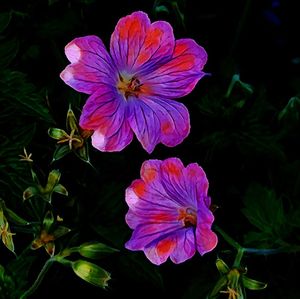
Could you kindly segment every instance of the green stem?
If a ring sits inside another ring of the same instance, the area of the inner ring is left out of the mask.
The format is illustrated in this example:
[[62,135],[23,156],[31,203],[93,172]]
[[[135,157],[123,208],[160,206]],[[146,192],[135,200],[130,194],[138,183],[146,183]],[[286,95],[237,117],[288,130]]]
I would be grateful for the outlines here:
[[33,284],[30,288],[21,295],[20,299],[25,299],[36,291],[50,267],[55,260],[54,258],[51,258],[47,260],[40,272]]
[[244,248],[239,248],[233,264],[234,269],[235,268],[239,268],[240,267],[240,263],[242,259],[244,252],[245,251]]
[[222,236],[225,240],[225,241],[238,250],[243,248],[242,247],[242,246],[228,235],[227,233],[222,230],[219,226],[215,225],[214,224],[214,229],[222,235]]

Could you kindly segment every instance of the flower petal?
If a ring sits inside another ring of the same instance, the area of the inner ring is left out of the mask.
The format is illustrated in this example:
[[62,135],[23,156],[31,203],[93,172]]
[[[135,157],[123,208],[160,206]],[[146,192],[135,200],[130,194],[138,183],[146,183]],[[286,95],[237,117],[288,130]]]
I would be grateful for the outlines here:
[[200,206],[198,204],[197,219],[196,236],[197,248],[198,252],[202,255],[208,252],[213,250],[216,246],[218,242],[218,240],[217,236],[211,229],[212,224],[214,220],[214,217],[211,211],[204,205]]
[[138,99],[130,98],[129,102],[129,122],[132,129],[145,150],[149,153],[153,151],[156,145],[160,142],[171,147],[178,145],[187,137],[190,131],[190,123],[188,111],[184,105],[175,101],[150,97],[148,98],[144,96]]
[[170,99],[182,97],[188,94],[192,91],[196,84],[205,74],[202,70],[207,60],[207,52],[192,39],[181,39],[176,41],[176,43],[172,58],[166,63],[151,73],[140,78],[140,81],[144,84],[144,88],[151,94]]
[[167,196],[162,188],[158,186],[158,188],[154,185],[150,186],[146,184],[143,180],[139,179],[132,182],[131,186],[126,189],[126,195],[125,199],[130,209],[129,210],[125,218],[127,223],[130,227],[134,229],[139,225],[145,223],[151,223],[154,225],[158,223],[164,223],[179,222],[179,214],[178,210],[179,206],[175,201]]
[[164,238],[171,233],[175,232],[180,229],[182,229],[182,226],[180,222],[176,221],[177,222],[163,223],[144,223],[136,227],[132,234],[131,238],[125,245],[126,248],[132,250],[142,250],[146,247],[152,242],[156,240],[161,240],[159,239]]
[[118,73],[112,60],[103,43],[99,37],[93,35],[76,38],[65,47],[65,52],[67,57],[71,63],[65,69],[60,75],[61,79],[68,85],[80,92],[91,94],[97,90],[99,83],[115,84],[118,77]]
[[126,118],[126,104],[117,92],[109,86],[104,84],[100,84],[97,92],[90,96],[84,106],[80,119],[80,125],[83,129],[90,130],[94,130],[92,137],[92,145],[96,148],[102,151],[120,151],[131,142],[133,135]]
[[173,251],[176,246],[176,242],[172,235],[162,239],[156,240],[149,244],[144,250],[144,252],[147,258],[153,263],[157,265],[164,263]]
[[131,72],[141,71],[143,73],[148,73],[157,68],[159,64],[164,63],[171,58],[173,51],[175,42],[171,25],[169,23],[162,21],[158,21],[151,24],[147,14],[139,11],[120,19],[111,37],[110,48],[111,55],[120,71]]
[[200,201],[201,206],[204,204],[208,209],[210,206],[210,199],[207,195],[208,189],[209,184],[205,173],[203,169],[196,163],[192,163],[188,165],[184,171],[185,175],[187,189],[188,195],[189,193],[189,198],[193,198],[198,200],[198,205]]
[[160,122],[154,110],[144,102],[139,100],[133,99],[129,99],[128,104],[129,111],[129,115],[128,120],[131,128],[142,145],[145,150],[149,153],[153,151],[156,145],[160,140]]
[[147,103],[147,104],[154,112],[157,116],[160,122],[160,142],[169,147],[173,147],[181,143],[188,135],[190,131],[190,122],[189,113],[186,107],[181,103],[177,102],[173,100],[163,99],[151,97],[147,98],[145,96],[143,100]]
[[176,232],[176,234],[174,237],[176,241],[175,242],[176,245],[170,257],[173,262],[177,264],[186,261],[186,260],[191,258],[195,253],[196,252],[195,237],[194,233],[193,228],[189,228]]
[[185,177],[185,169],[183,164],[180,159],[176,158],[168,158],[162,162],[161,169],[162,182],[167,194],[177,202],[182,207],[187,207],[196,208],[197,204],[196,202],[196,198],[190,198],[189,194],[187,190],[186,182]]

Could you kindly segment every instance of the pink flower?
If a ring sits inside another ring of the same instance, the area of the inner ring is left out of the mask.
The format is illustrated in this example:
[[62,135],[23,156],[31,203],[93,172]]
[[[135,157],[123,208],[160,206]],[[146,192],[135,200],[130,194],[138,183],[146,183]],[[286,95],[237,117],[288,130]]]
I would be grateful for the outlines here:
[[88,36],[76,38],[65,47],[65,53],[71,64],[67,66],[60,75],[64,82],[76,90],[90,95],[83,109],[80,119],[80,126],[84,129],[94,131],[92,137],[92,143],[94,147],[102,151],[120,151],[131,142],[134,133],[146,151],[151,153],[159,142],[171,147],[177,145],[189,134],[190,127],[188,111],[184,105],[173,100],[188,94],[192,91],[196,84],[205,74],[202,70],[207,59],[207,55],[204,49],[191,39],[180,39],[175,41],[171,25],[163,20],[151,23],[146,13],[141,12],[136,12],[120,19],[111,37],[109,54],[101,40],[96,36]]
[[132,182],[131,186],[126,189],[126,201],[129,207],[129,210],[126,216],[126,221],[130,228],[134,230],[130,240],[125,245],[126,248],[134,251],[139,250],[143,250],[149,260],[153,263],[158,265],[166,261],[168,257],[175,263],[180,263],[190,258],[195,254],[196,250],[202,255],[214,249],[217,244],[217,235],[210,229],[215,217],[210,210],[210,199],[207,195],[208,187],[208,181],[202,168],[197,163],[189,164],[186,168],[178,158],[170,158],[163,161],[157,160],[149,160],[144,162],[141,169],[141,178]]

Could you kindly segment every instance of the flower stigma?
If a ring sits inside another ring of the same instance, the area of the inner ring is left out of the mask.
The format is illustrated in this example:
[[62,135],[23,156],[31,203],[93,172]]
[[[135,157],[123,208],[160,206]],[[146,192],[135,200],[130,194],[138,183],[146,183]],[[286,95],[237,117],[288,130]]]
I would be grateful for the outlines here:
[[128,99],[129,96],[134,96],[137,98],[140,91],[140,87],[144,84],[141,84],[139,79],[134,76],[132,78],[122,75],[119,74],[119,80],[117,84],[117,88],[121,94],[123,94],[126,99]]

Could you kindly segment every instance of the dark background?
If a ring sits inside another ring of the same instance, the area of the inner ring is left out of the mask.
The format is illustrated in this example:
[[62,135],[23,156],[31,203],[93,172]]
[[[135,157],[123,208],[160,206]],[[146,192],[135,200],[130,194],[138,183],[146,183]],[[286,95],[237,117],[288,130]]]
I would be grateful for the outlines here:
[[[220,236],[217,249],[201,258],[199,254],[183,264],[175,265],[169,261],[159,267],[151,264],[141,252],[130,252],[123,247],[131,232],[123,220],[127,209],[124,199],[124,191],[138,175],[142,161],[150,158],[161,159],[178,156],[185,164],[197,162],[204,168],[210,183],[209,193],[214,203],[220,207],[215,211],[216,223],[235,239],[250,247],[277,248],[284,245],[286,249],[283,253],[267,256],[247,255],[243,261],[251,278],[268,282],[268,288],[263,291],[247,293],[249,298],[299,298],[298,281],[295,274],[299,266],[299,197],[300,193],[299,158],[299,101],[287,102],[300,93],[299,12],[294,1],[177,1],[178,7],[184,18],[183,22],[171,1],[97,1],[93,0],[5,1],[0,2],[0,12],[11,12],[11,20],[0,36],[0,107],[3,112],[0,118],[1,148],[0,152],[1,196],[9,207],[26,217],[26,207],[22,202],[22,191],[30,185],[30,171],[17,159],[24,146],[32,153],[36,169],[43,177],[52,169],[59,169],[62,174],[61,182],[69,191],[68,199],[58,196],[54,197],[53,206],[64,219],[64,224],[73,229],[72,236],[58,242],[58,247],[69,243],[96,240],[117,248],[121,251],[96,262],[112,274],[108,289],[104,290],[91,286],[73,274],[72,270],[59,264],[53,266],[32,298],[58,298],[66,294],[70,298],[121,298],[167,297],[180,298],[204,298],[219,277],[215,264],[216,256],[222,257],[230,265],[234,257],[234,251]],[[146,11],[152,21],[163,19],[169,21],[173,27],[176,38],[191,37],[208,51],[208,61],[204,70],[210,74],[200,81],[193,92],[181,100],[188,107],[191,117],[191,133],[183,143],[171,149],[159,144],[151,155],[146,153],[136,139],[121,153],[101,153],[90,146],[90,159],[94,169],[71,154],[51,164],[55,143],[47,134],[48,127],[64,128],[66,113],[70,102],[77,118],[87,97],[72,90],[58,76],[68,63],[63,47],[75,37],[93,34],[98,35],[106,46],[119,18],[138,10]],[[35,258],[23,266],[29,270],[24,279],[32,283],[48,255],[41,249],[31,254]],[[237,84],[228,98],[224,97],[233,75],[239,73],[241,81],[252,85],[252,94]],[[27,235],[17,234],[15,241],[17,255],[33,239]],[[0,264],[7,265],[15,258],[1,245],[0,252]],[[261,220],[256,228],[249,219],[253,217]],[[158,5],[165,5],[169,12],[156,10]],[[19,72],[19,77],[8,82],[14,72]]]

